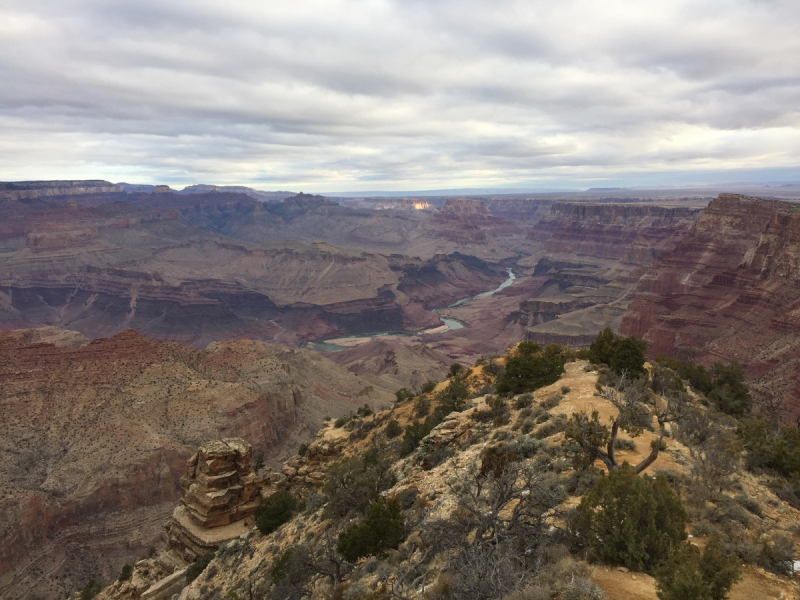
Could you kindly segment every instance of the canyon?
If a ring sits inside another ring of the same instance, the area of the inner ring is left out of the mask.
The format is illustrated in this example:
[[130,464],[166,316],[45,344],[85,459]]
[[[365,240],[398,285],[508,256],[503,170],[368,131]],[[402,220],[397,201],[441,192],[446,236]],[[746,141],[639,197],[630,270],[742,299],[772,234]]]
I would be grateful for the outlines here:
[[[346,415],[367,403],[376,410],[388,406],[401,386],[418,392],[427,380],[441,381],[454,361],[469,366],[522,340],[584,347],[605,327],[647,339],[651,356],[664,353],[701,362],[740,360],[756,399],[782,400],[786,421],[800,415],[800,283],[800,212],[796,203],[727,193],[713,199],[681,192],[642,197],[619,192],[521,197],[334,199],[307,194],[197,185],[180,193],[165,186],[140,187],[100,181],[28,182],[0,185],[0,331],[0,399],[6,416],[0,425],[0,474],[7,485],[0,506],[6,516],[0,553],[0,597],[64,596],[97,575],[107,580],[163,537],[163,524],[181,497],[180,478],[192,453],[207,440],[241,437],[273,468],[313,438],[325,418]],[[386,334],[325,355],[311,350],[318,340],[382,332]],[[508,268],[516,275],[511,285],[486,296],[508,277]],[[440,317],[455,320],[462,327],[442,330]]]
[[800,208],[797,204],[723,193],[702,213],[680,245],[658,259],[638,282],[630,305],[620,325],[622,334],[641,336],[647,341],[652,355],[663,353],[709,365],[715,361],[739,361],[745,368],[756,400],[781,401],[785,420],[792,421],[800,414],[800,278]]
[[268,464],[278,465],[319,429],[324,418],[348,413],[367,403],[377,409],[387,406],[395,396],[375,379],[365,380],[316,353],[246,340],[212,343],[205,351],[174,343],[155,342],[130,329],[110,338],[89,340],[76,333],[51,328],[44,330],[0,333],[0,404],[4,409],[0,425],[0,478],[4,482],[0,506],[3,514],[0,554],[0,596],[25,597],[33,589],[47,597],[61,597],[84,585],[89,577],[113,578],[123,563],[143,554],[161,538],[164,523],[180,495],[179,481],[189,457],[205,441],[222,437],[243,437]]
[[[58,326],[77,330],[92,338],[109,336],[131,327],[155,339],[177,341],[203,347],[213,340],[244,338],[269,340],[296,347],[319,337],[388,329],[419,329],[439,324],[429,309],[490,288],[503,280],[503,267],[480,257],[497,250],[488,246],[493,238],[504,239],[499,231],[479,235],[477,241],[452,239],[470,218],[451,213],[431,224],[394,211],[354,211],[319,197],[300,195],[265,204],[244,194],[217,192],[191,194],[100,192],[90,194],[3,201],[0,209],[0,329]],[[412,224],[417,236],[439,240],[426,246],[405,239]],[[383,232],[394,240],[385,252]],[[393,252],[414,248],[415,254]],[[438,226],[443,235],[430,232]],[[506,250],[497,259],[511,256]]]

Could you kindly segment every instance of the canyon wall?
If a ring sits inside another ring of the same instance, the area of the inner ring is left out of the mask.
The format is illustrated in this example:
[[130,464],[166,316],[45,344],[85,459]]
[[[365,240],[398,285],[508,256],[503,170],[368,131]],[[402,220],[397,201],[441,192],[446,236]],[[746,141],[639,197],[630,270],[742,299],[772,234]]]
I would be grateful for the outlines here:
[[293,346],[324,337],[384,330],[415,330],[437,325],[439,320],[427,310],[488,289],[502,282],[504,268],[466,252],[410,254],[338,247],[321,240],[302,242],[282,238],[297,235],[305,239],[319,233],[349,244],[356,238],[374,246],[384,233],[395,237],[403,250],[419,249],[405,238],[415,227],[414,236],[424,235],[451,248],[463,247],[443,234],[427,233],[432,226],[455,235],[466,222],[481,238],[482,252],[490,255],[499,220],[489,214],[474,215],[470,205],[455,205],[440,222],[427,223],[425,215],[413,219],[388,211],[353,211],[318,196],[300,195],[266,205],[243,194],[221,192],[186,194],[97,193],[85,195],[0,203],[0,329],[58,326],[73,329],[93,338],[113,335],[130,327],[156,339],[190,344],[202,348],[213,340],[245,338],[269,340]]
[[691,358],[707,365],[717,360],[737,360],[744,365],[755,396],[780,398],[784,401],[787,419],[793,419],[800,411],[800,290],[800,205],[729,194],[722,194],[711,202],[682,243],[671,252],[661,257],[641,279],[620,327],[621,334],[641,336],[648,341],[650,355],[665,353],[682,358]]
[[117,575],[121,566],[140,556],[161,537],[164,522],[180,496],[179,479],[191,454],[205,440],[231,436],[244,438],[272,465],[293,454],[301,440],[306,442],[321,425],[324,417],[345,414],[368,402],[376,408],[386,406],[394,396],[374,380],[364,380],[316,353],[248,341],[216,342],[203,351],[177,344],[155,342],[129,329],[111,338],[88,341],[73,333],[49,329],[44,332],[0,332],[0,401],[4,412],[0,424],[0,477],[4,485],[0,505],[3,514],[0,551],[0,597],[25,597],[32,592],[57,597],[84,585],[91,576],[108,581]]
[[598,331],[607,326],[615,328],[619,325],[628,302],[628,293],[655,260],[675,248],[687,233],[701,210],[696,207],[673,207],[650,204],[602,204],[554,202],[549,211],[527,235],[539,245],[539,251],[526,262],[532,266],[532,292],[508,318],[512,326],[522,327],[526,339],[539,343],[564,343],[579,347],[588,345]]

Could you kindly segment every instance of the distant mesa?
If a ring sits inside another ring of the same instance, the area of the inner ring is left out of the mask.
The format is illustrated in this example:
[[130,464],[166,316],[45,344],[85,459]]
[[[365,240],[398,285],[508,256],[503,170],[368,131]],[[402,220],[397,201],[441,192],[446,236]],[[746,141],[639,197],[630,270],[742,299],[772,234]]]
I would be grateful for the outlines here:
[[192,194],[217,193],[231,193],[244,194],[258,200],[265,202],[280,202],[288,198],[296,195],[296,192],[288,191],[263,191],[244,186],[233,186],[200,184],[186,186],[184,189],[177,193],[184,195]]
[[51,196],[63,196],[108,193],[117,193],[123,191],[122,187],[103,180],[80,180],[76,181],[64,180],[48,181],[0,182],[0,200],[28,200]]

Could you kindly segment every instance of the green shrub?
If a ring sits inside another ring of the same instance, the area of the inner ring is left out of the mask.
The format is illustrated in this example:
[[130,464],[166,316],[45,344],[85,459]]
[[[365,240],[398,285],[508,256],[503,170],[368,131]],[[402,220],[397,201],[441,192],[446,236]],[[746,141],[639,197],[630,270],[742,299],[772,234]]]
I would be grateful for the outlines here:
[[524,409],[530,407],[533,401],[533,397],[530,393],[526,393],[521,395],[516,398],[515,403],[515,408],[518,410]]
[[292,494],[287,491],[282,490],[274,493],[265,499],[262,505],[257,509],[255,514],[256,524],[260,532],[265,535],[270,534],[283,524],[287,522],[291,519],[293,514],[297,509],[298,501]]
[[187,583],[193,582],[206,568],[214,558],[214,552],[209,551],[196,559],[186,570],[186,575]]
[[308,450],[308,444],[302,443],[298,448],[298,450],[297,454],[302,457],[303,455],[304,457]]
[[499,394],[511,393],[516,394],[535,391],[537,389],[556,382],[564,371],[565,358],[561,347],[550,345],[542,352],[538,354],[521,354],[508,359],[504,373],[498,379],[496,389]]
[[392,487],[396,481],[388,470],[391,463],[382,453],[375,449],[370,449],[364,453],[362,457],[350,459],[333,466],[329,469],[323,491],[329,498],[326,510],[328,516],[343,517],[352,511],[363,511],[371,503],[379,498],[381,492]]
[[473,413],[472,418],[478,421],[483,422],[493,421],[496,426],[507,423],[509,418],[509,410],[504,400],[499,397],[486,397],[487,408]]
[[[433,413],[422,422],[416,421],[406,427],[400,454],[402,458],[415,450],[421,440],[429,434],[449,413],[462,411],[466,406],[466,401],[469,396],[469,389],[464,381],[457,379],[453,379],[446,388],[436,394],[437,405]],[[426,414],[429,407],[427,399],[420,398],[417,402],[425,400]]]
[[387,438],[391,439],[396,437],[402,433],[402,429],[399,423],[396,419],[390,420],[385,429],[385,433]]
[[434,411],[434,415],[439,419],[439,422],[452,412],[460,412],[466,407],[466,401],[469,397],[469,389],[466,383],[460,379],[456,379],[451,381],[447,387],[436,395],[436,399],[438,403]]
[[683,362],[678,365],[677,373],[681,379],[687,380],[692,388],[696,391],[707,395],[713,390],[713,383],[710,375],[702,365],[696,365],[687,362]]
[[795,476],[800,473],[800,429],[793,427],[786,427],[775,430],[771,428],[767,422],[762,419],[751,418],[741,421],[739,428],[744,447],[748,453],[746,460],[748,465],[751,469],[766,468],[773,470],[785,477]]
[[549,418],[550,417],[549,413],[545,413],[537,418],[537,421],[546,416],[548,416],[548,421],[538,427],[534,433],[534,438],[541,440],[552,436],[566,429],[567,425],[567,420],[565,416],[560,415],[556,418]]
[[122,582],[130,579],[132,575],[132,566],[129,564],[125,564],[122,568],[119,576],[118,581]]
[[401,403],[412,398],[413,398],[414,394],[409,390],[404,387],[395,392],[396,400],[397,403]]
[[409,455],[416,449],[423,438],[427,436],[438,423],[435,417],[431,415],[423,422],[415,421],[411,424],[406,426],[403,440],[400,452],[401,457]]
[[335,428],[340,428],[342,427],[350,421],[351,417],[351,416],[347,415],[343,415],[336,419],[337,420],[333,423]]
[[625,462],[621,467],[611,470],[608,476],[599,479],[590,492],[583,497],[571,525],[573,530],[586,545],[592,559],[611,564],[622,565],[634,570],[651,570],[662,561],[668,558],[678,545],[686,539],[685,527],[687,516],[679,498],[663,475],[659,474],[654,480],[638,477],[630,465]]
[[614,352],[614,346],[616,341],[616,337],[612,330],[608,327],[601,331],[591,344],[589,350],[589,360],[595,364],[609,364]]
[[609,365],[618,375],[624,372],[634,375],[647,373],[644,365],[646,359],[645,354],[647,346],[646,342],[638,339],[634,336],[622,338],[617,343]]
[[419,397],[416,401],[414,405],[414,415],[417,417],[424,417],[428,415],[430,411],[431,402],[428,398],[424,397]]
[[657,595],[660,600],[725,600],[731,587],[741,577],[737,557],[726,554],[718,537],[713,536],[702,553],[692,544],[687,543],[677,547],[675,551],[656,571],[657,587]]
[[363,406],[356,411],[356,416],[363,418],[373,415],[374,413],[370,406],[366,402]]
[[453,363],[450,367],[447,376],[449,378],[457,377],[461,373],[463,369],[462,365],[458,363]]
[[422,393],[428,393],[433,392],[438,384],[439,383],[433,380],[427,380],[423,385],[421,389]]
[[271,598],[278,598],[282,600],[288,598],[302,598],[302,587],[312,574],[312,570],[310,566],[310,555],[304,546],[290,546],[275,558],[269,571],[269,576],[276,586]]
[[338,540],[337,549],[348,561],[354,562],[363,557],[377,554],[389,548],[397,548],[404,536],[404,528],[402,514],[399,502],[395,498],[387,501],[379,500],[371,505],[362,521],[349,527],[341,533]]
[[616,336],[609,327],[599,333],[590,346],[588,354],[591,362],[597,364],[606,364],[619,375],[624,371],[632,375],[645,373],[644,365],[647,343],[633,336],[626,338]]
[[517,349],[518,353],[522,355],[533,355],[541,351],[541,345],[531,342],[522,342],[518,344]]
[[93,579],[90,579],[88,583],[80,591],[80,600],[92,600],[104,587],[102,581]]
[[766,570],[779,575],[790,577],[794,571],[794,557],[795,551],[793,541],[787,536],[779,532],[773,534],[762,541],[760,554],[758,560],[759,565]]
[[555,393],[550,395],[544,400],[540,404],[543,409],[549,410],[558,406],[563,398],[561,394]]
[[636,444],[633,440],[625,438],[619,438],[619,437],[614,440],[614,449],[621,450],[636,451]]
[[743,382],[744,370],[737,361],[732,361],[728,366],[720,362],[715,362],[711,370],[714,387],[707,395],[720,411],[736,417],[741,417],[750,412],[752,398],[747,387]]

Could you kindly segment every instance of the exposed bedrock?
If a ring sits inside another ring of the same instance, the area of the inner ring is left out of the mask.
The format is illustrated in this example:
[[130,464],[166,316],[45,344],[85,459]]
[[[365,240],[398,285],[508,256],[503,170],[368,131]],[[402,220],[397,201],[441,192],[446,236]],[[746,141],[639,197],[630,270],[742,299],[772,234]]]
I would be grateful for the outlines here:
[[47,331],[0,332],[0,400],[4,413],[0,423],[0,479],[5,483],[0,508],[3,515],[0,552],[0,596],[18,598],[35,593],[55,598],[83,586],[90,577],[112,580],[123,564],[137,558],[160,539],[164,522],[180,496],[180,482],[187,460],[203,441],[223,437],[242,437],[270,464],[278,464],[321,426],[324,417],[345,414],[368,402],[375,408],[388,405],[394,395],[374,380],[364,380],[316,353],[245,340],[213,343],[204,351],[178,344],[157,342],[129,330],[112,337],[88,341],[76,333]]
[[528,235],[532,239],[542,242],[544,250],[551,254],[572,255],[614,259],[637,265],[649,265],[658,255],[674,246],[700,211],[696,208],[625,204],[599,204],[555,202],[548,213]]
[[630,204],[601,204],[554,202],[549,211],[533,228],[528,235],[540,245],[540,251],[521,263],[531,269],[533,294],[519,303],[519,308],[508,316],[509,327],[522,327],[524,339],[540,343],[564,343],[576,346],[586,346],[601,328],[618,326],[628,301],[627,295],[655,258],[674,249],[688,233],[699,212],[699,208]]
[[721,193],[702,214],[683,243],[659,259],[641,279],[620,327],[622,334],[642,336],[649,342],[651,354],[666,353],[679,357],[690,357],[706,364],[719,360],[738,360],[745,366],[755,394],[783,399],[789,419],[800,412],[800,394],[796,383],[800,374],[800,208],[796,204]]

